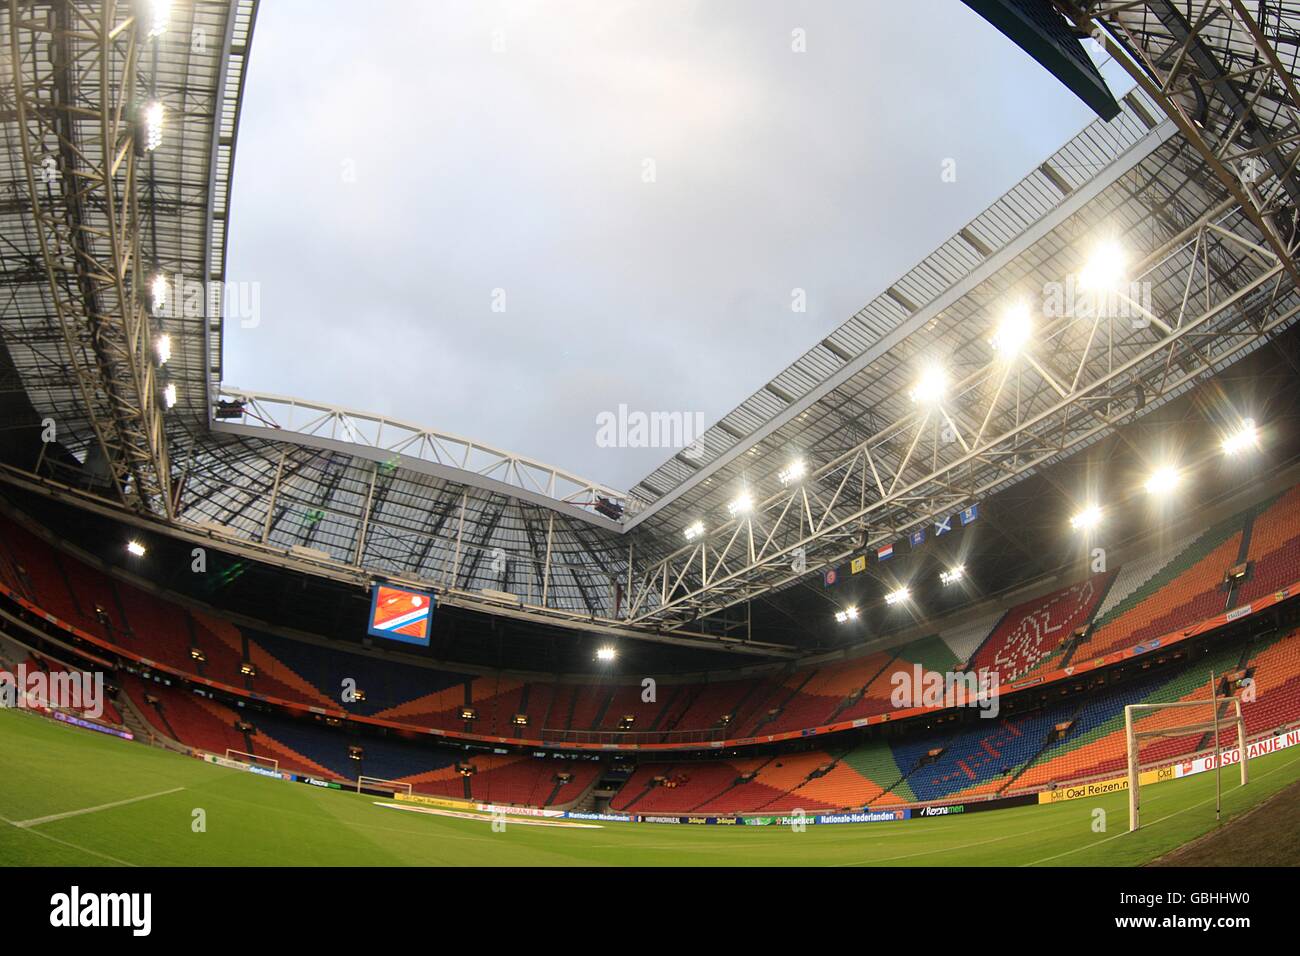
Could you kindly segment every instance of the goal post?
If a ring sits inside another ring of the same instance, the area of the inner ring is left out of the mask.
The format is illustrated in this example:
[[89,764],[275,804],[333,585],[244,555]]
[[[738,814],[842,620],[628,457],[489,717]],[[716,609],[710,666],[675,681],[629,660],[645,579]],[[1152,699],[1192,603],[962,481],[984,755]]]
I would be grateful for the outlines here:
[[[278,758],[263,757],[250,753],[229,748],[227,748],[225,752],[226,759],[244,763],[249,763],[263,766],[267,766],[278,772]],[[247,758],[242,760],[238,758]]]
[[[1222,730],[1231,728],[1235,725],[1240,768],[1240,782],[1243,787],[1248,783],[1248,767],[1245,726],[1240,699],[1235,696],[1216,696],[1214,676],[1210,675],[1211,696],[1207,699],[1158,703],[1130,704],[1125,707],[1125,720],[1129,806],[1129,831],[1136,831],[1140,825],[1140,750],[1144,741],[1160,738],[1176,738],[1198,733],[1210,734],[1216,779],[1216,821],[1221,814],[1223,748],[1220,741]],[[1192,708],[1209,711],[1207,719],[1169,725],[1139,727],[1142,717],[1157,712],[1184,711]],[[1229,711],[1221,717],[1220,710],[1226,703]]]
[[405,793],[408,797],[413,794],[412,783],[371,776],[361,775],[357,777],[357,784],[356,789],[359,794],[365,788],[387,790],[395,795],[400,792]]

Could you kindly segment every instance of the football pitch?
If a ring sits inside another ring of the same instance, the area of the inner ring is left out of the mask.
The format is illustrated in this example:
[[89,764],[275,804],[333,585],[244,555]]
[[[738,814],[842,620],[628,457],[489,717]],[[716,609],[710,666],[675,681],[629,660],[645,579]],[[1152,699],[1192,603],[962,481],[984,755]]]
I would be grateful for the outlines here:
[[[531,866],[614,865],[672,866],[1061,865],[1125,866],[1145,863],[1214,829],[1214,775],[1209,773],[1151,786],[1143,791],[1143,830],[1127,833],[1127,794],[965,815],[882,823],[808,826],[800,833],[786,827],[735,827],[605,823],[590,829],[563,829],[510,823],[495,833],[488,817],[470,820],[399,811],[378,806],[382,798],[270,779],[54,723],[26,713],[0,711],[0,865],[297,866],[415,865],[420,866],[526,865]],[[1240,815],[1300,777],[1300,752],[1282,751],[1252,761],[1250,786],[1239,788],[1235,768],[1224,769],[1224,823]],[[1097,808],[1105,811],[1106,831],[1094,832]]]

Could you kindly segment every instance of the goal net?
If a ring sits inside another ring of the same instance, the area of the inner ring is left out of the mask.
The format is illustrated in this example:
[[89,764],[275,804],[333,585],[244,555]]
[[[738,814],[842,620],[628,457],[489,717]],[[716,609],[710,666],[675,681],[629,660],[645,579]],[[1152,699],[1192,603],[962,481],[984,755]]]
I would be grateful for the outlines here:
[[409,782],[405,782],[370,776],[362,775],[357,778],[357,792],[360,793],[364,789],[389,791],[394,794],[405,793],[408,797],[412,795],[412,786]]
[[267,767],[278,772],[278,759],[258,756],[250,753],[227,748],[225,755],[226,759],[258,766]]
[[[1234,696],[1207,695],[1203,699],[1126,705],[1125,713],[1130,832],[1140,827],[1142,769],[1168,764],[1200,755],[1208,755],[1216,777],[1216,820],[1221,812],[1223,752],[1235,748],[1239,752],[1240,782],[1244,787],[1248,780],[1245,728],[1239,699]],[[1211,690],[1215,683],[1211,677]]]

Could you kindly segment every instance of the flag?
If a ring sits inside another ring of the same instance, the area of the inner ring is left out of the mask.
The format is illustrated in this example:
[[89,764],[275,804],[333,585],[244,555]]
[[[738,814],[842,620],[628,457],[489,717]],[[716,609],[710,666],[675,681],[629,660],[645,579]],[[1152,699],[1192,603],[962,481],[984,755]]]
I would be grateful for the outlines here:
[[893,556],[893,544],[889,544],[878,549],[877,555],[879,561],[887,560]]
[[854,557],[851,561],[850,568],[852,574],[856,574],[865,570],[866,566],[866,555]]
[[830,587],[834,585],[838,582],[838,568],[831,568],[825,570],[823,574],[824,587]]
[[978,518],[978,504],[973,504],[961,512],[961,523],[964,527]]
[[950,531],[951,516],[947,516],[940,520],[935,522],[934,526],[936,538]]
[[919,528],[911,532],[909,539],[911,547],[914,549],[923,544],[925,540],[925,532],[923,528]]

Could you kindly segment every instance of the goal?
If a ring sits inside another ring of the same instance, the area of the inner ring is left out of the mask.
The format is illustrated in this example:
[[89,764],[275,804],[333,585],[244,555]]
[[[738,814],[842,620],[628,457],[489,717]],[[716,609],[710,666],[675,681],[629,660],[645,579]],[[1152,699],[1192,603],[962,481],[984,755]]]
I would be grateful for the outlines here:
[[227,748],[225,752],[226,759],[238,762],[251,764],[268,767],[278,772],[278,760],[274,758],[262,757],[250,753]]
[[1221,813],[1223,749],[1221,732],[1235,727],[1240,768],[1240,782],[1243,787],[1248,781],[1246,738],[1240,700],[1235,696],[1217,696],[1215,678],[1210,676],[1210,697],[1199,700],[1126,705],[1125,710],[1129,804],[1129,831],[1136,831],[1140,825],[1140,754],[1143,743],[1154,739],[1181,740],[1187,745],[1184,753],[1163,754],[1158,762],[1205,753],[1208,746],[1216,779],[1216,821]]
[[362,775],[357,778],[357,792],[360,793],[365,788],[390,791],[395,795],[400,792],[404,792],[408,797],[412,795],[412,785],[408,782],[397,781],[384,778]]

